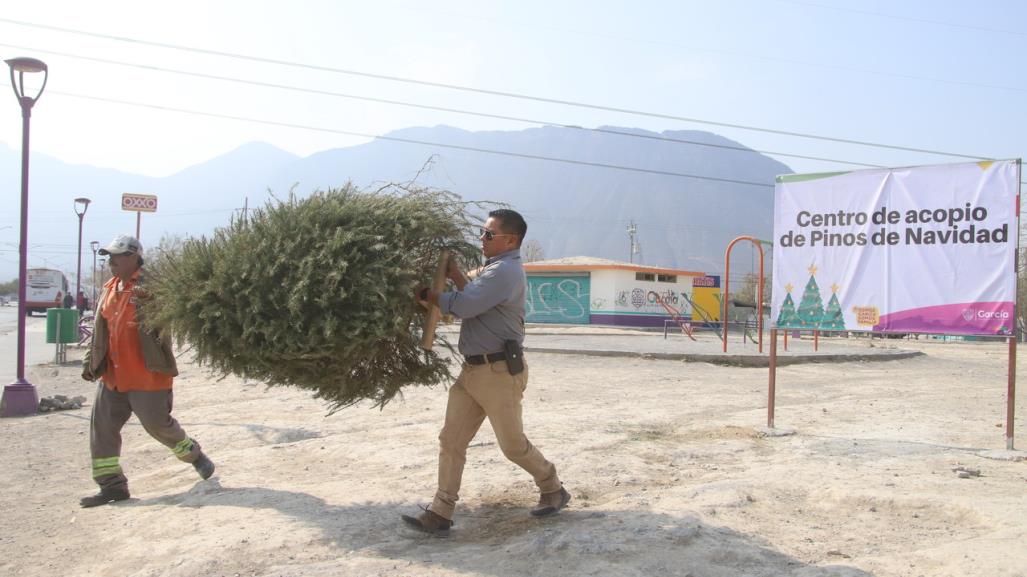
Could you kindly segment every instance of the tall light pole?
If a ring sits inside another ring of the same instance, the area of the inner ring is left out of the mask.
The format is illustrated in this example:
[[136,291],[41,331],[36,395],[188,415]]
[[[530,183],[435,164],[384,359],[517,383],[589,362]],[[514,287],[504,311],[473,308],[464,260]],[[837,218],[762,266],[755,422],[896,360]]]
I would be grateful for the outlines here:
[[[75,308],[78,308],[78,300],[81,293],[81,261],[82,239],[82,228],[84,216],[90,203],[90,199],[83,197],[74,199],[74,209],[79,221],[78,234],[77,268],[76,277]],[[78,210],[81,205],[81,212]]]
[[[44,90],[48,76],[48,70],[46,64],[39,60],[30,58],[15,58],[4,61],[9,65],[12,86],[21,107],[23,122],[21,191],[18,310],[17,362],[16,382],[5,386],[0,404],[0,417],[16,416],[37,413],[38,395],[35,387],[24,378],[25,348],[27,257],[27,235],[29,156],[29,141],[31,109]],[[43,72],[43,82],[34,98],[25,94],[24,75]]]
[[629,263],[633,263],[633,258],[637,251],[635,241],[635,236],[637,232],[637,228],[634,222],[632,220],[627,227],[627,232],[629,236],[630,241],[629,258]]
[[92,250],[93,256],[92,281],[92,289],[90,298],[90,302],[94,311],[96,310],[96,296],[97,298],[96,279],[97,272],[96,265],[96,257],[99,245],[99,241],[91,241],[90,246]]

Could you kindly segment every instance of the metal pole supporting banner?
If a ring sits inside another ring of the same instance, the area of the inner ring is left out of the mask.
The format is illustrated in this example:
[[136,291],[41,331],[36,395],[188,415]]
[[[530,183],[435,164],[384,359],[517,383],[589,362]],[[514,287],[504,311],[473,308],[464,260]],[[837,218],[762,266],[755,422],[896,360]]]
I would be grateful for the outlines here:
[[769,371],[768,396],[768,410],[767,427],[774,428],[775,399],[776,393],[776,367],[777,345],[777,329],[773,328],[770,331]]
[[1015,334],[1008,339],[1009,351],[1008,376],[1007,387],[1007,404],[1006,427],[1006,449],[1011,451],[1014,450],[1014,437],[1013,439],[1015,396],[1016,370],[1016,337]]

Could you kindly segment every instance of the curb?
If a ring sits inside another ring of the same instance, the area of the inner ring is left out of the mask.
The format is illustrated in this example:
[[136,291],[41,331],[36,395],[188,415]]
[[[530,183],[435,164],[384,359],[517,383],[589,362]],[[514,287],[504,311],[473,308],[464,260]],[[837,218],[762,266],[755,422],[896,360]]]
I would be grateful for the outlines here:
[[[526,347],[525,352],[608,357],[637,358],[659,360],[672,360],[686,362],[708,363],[717,365],[755,368],[769,367],[769,355],[692,354],[682,353],[641,352],[609,350],[594,350]],[[778,355],[777,366],[800,364],[838,362],[862,362],[899,360],[925,355],[922,351],[897,351],[892,352],[844,354],[802,355]]]

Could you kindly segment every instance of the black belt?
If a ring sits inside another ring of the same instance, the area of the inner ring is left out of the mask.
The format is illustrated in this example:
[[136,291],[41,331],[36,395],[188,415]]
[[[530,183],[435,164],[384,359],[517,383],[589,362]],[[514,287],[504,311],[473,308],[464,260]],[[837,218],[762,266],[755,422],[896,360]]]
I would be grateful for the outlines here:
[[497,353],[465,356],[465,363],[472,365],[480,365],[488,363],[494,363],[500,361],[506,360],[506,352],[495,352]]

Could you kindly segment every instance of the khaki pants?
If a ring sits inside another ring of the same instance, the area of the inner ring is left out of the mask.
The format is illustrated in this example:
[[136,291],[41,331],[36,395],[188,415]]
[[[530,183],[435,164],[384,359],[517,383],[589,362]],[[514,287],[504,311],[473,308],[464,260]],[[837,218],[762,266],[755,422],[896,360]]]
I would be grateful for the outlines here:
[[119,392],[109,389],[99,381],[92,413],[90,427],[90,447],[92,459],[92,477],[102,488],[127,488],[127,480],[119,463],[122,441],[120,431],[132,413],[136,415],[146,432],[171,450],[176,457],[191,464],[200,456],[199,444],[189,438],[176,420],[171,416],[173,396],[172,390]]
[[437,492],[430,509],[445,518],[452,520],[466,458],[467,447],[479,429],[485,417],[489,419],[500,447],[506,457],[529,473],[542,493],[558,491],[562,486],[554,466],[532,445],[523,432],[521,397],[528,381],[528,368],[526,362],[524,372],[514,376],[510,375],[505,361],[480,365],[463,365],[462,370],[454,385],[450,388],[444,426],[439,436],[440,450]]

